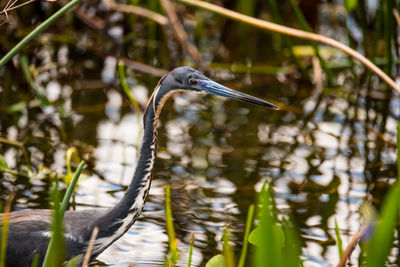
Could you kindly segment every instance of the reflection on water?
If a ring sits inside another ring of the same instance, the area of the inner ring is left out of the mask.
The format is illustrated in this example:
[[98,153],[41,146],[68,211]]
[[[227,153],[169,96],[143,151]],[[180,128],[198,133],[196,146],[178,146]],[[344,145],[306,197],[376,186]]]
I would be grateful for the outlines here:
[[[396,177],[395,130],[399,117],[400,97],[393,94],[373,77],[370,90],[365,85],[366,75],[354,76],[344,71],[334,73],[334,85],[318,91],[311,82],[302,80],[288,67],[288,73],[265,74],[274,70],[270,65],[284,66],[289,60],[283,53],[261,54],[255,52],[273,50],[269,34],[254,32],[254,49],[229,44],[228,40],[237,40],[239,33],[238,26],[214,16],[206,22],[210,29],[208,33],[198,30],[199,46],[208,60],[251,65],[266,64],[266,68],[254,68],[254,72],[234,73],[228,69],[212,71],[211,76],[225,85],[265,99],[275,100],[282,109],[278,111],[267,110],[247,104],[191,93],[177,95],[167,103],[159,124],[159,145],[155,176],[143,215],[125,235],[97,258],[109,266],[162,266],[168,251],[164,214],[164,186],[170,183],[172,188],[172,208],[181,257],[180,266],[186,266],[190,234],[196,234],[192,266],[200,266],[222,250],[221,236],[224,228],[229,227],[238,252],[242,241],[245,219],[249,205],[255,203],[257,192],[266,181],[272,183],[280,216],[290,214],[298,228],[303,239],[303,254],[306,266],[332,266],[338,262],[333,221],[337,220],[345,245],[360,226],[360,205],[366,200],[379,206],[384,195]],[[55,173],[59,176],[65,173],[65,151],[75,145],[88,164],[86,171],[87,177],[79,182],[73,206],[77,209],[113,206],[120,200],[133,175],[141,133],[141,122],[131,109],[119,83],[116,70],[117,56],[108,52],[114,49],[125,56],[167,68],[170,64],[167,59],[178,65],[186,55],[167,50],[177,46],[171,39],[167,42],[143,39],[140,31],[135,31],[138,35],[133,43],[128,39],[118,45],[85,29],[70,37],[80,41],[78,45],[54,43],[38,48],[38,53],[28,55],[38,90],[54,103],[45,107],[34,97],[31,88],[22,77],[18,64],[11,64],[0,73],[0,136],[23,144],[27,151],[27,157],[20,147],[10,144],[0,143],[0,154],[4,156],[12,169],[26,170],[28,165],[36,179],[0,174],[0,198],[3,203],[11,191],[18,191],[13,209],[34,208],[49,208],[49,179]],[[159,77],[138,72],[127,65],[128,82],[142,110]],[[107,31],[118,40],[125,21],[120,13],[117,17],[105,19],[114,22]],[[153,25],[146,25],[153,30],[153,39],[163,32]],[[350,261],[354,267],[358,264],[359,247]],[[322,28],[331,33],[334,29],[324,24]],[[198,16],[212,16],[206,12]],[[399,263],[395,256],[391,261]]]
[[[355,114],[353,105],[343,99],[323,95],[317,100],[311,97],[302,99],[304,112],[298,114],[285,111],[271,111],[214,97],[210,98],[191,93],[178,96],[167,105],[159,126],[160,138],[156,173],[144,213],[128,233],[100,256],[99,260],[113,266],[128,266],[131,262],[137,266],[162,265],[167,253],[167,236],[165,230],[163,205],[165,184],[172,183],[172,199],[175,225],[181,251],[182,267],[187,258],[190,233],[194,231],[196,240],[193,263],[197,266],[221,250],[221,238],[223,229],[229,225],[234,233],[234,242],[241,242],[244,220],[248,205],[254,203],[256,193],[265,181],[273,182],[278,209],[284,214],[291,213],[304,239],[304,254],[307,266],[327,266],[338,261],[334,237],[334,220],[338,220],[345,242],[358,230],[360,224],[359,207],[367,199],[373,200],[382,186],[371,186],[376,181],[392,182],[393,165],[395,161],[395,119],[387,117],[385,136],[378,137],[371,129],[365,127],[366,111],[361,109]],[[85,111],[76,113],[73,124],[77,125],[73,132],[79,132],[81,127],[86,127],[79,135],[84,145],[76,144],[84,156],[89,146],[92,158],[90,163],[94,168],[87,179],[81,180],[74,199],[77,210],[92,207],[110,207],[118,202],[131,179],[136,162],[141,123],[134,113],[125,111],[124,97],[120,92],[110,89],[102,100],[103,109],[96,108],[99,104],[87,106],[75,105],[79,111],[83,106]],[[2,199],[13,189],[19,192],[15,209],[46,207],[48,184],[47,180],[15,178],[3,174],[2,187]],[[49,166],[56,170],[62,169],[66,144],[53,144],[59,137],[42,137],[53,145],[54,157],[36,147],[34,160],[54,160]],[[5,147],[4,154],[11,167],[16,166],[19,153],[18,149]],[[57,119],[56,114],[43,114],[44,125]],[[377,155],[374,150],[378,144],[377,138],[385,138],[381,153]],[[7,138],[16,139],[15,131],[23,131],[11,126]],[[45,135],[39,127],[32,135],[33,140]],[[79,103],[91,101],[91,93],[86,100],[85,92],[81,92]],[[398,105],[399,99],[394,98],[391,105]],[[379,155],[380,161],[373,159]]]

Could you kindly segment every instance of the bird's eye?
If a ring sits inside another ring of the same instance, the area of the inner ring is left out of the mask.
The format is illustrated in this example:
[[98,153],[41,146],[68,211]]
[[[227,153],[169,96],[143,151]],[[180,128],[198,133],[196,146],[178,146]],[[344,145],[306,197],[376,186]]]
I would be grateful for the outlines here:
[[194,86],[198,84],[198,81],[195,79],[189,79],[189,81],[190,85]]

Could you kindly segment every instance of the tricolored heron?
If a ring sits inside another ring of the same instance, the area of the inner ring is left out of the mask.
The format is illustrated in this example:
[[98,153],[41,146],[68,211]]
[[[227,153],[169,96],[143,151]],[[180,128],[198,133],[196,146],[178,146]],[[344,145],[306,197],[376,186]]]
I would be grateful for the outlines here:
[[[118,204],[109,210],[95,210],[67,211],[64,218],[64,223],[67,260],[74,258],[77,263],[81,262],[86,251],[93,229],[97,226],[99,231],[94,244],[91,259],[95,258],[120,237],[131,227],[141,213],[150,187],[155,165],[157,146],[157,125],[162,108],[168,97],[177,92],[186,90],[216,95],[234,99],[274,109],[279,109],[275,105],[255,97],[232,90],[211,80],[201,73],[187,66],[176,68],[161,78],[149,100],[143,116],[143,138],[138,161],[131,184]],[[38,253],[40,257],[39,264],[43,261],[51,234],[50,228],[52,217],[52,210],[38,209],[36,210],[26,210],[11,212],[8,236],[8,244],[6,258],[6,266],[16,266],[21,267],[30,266],[34,254]],[[0,225],[2,227],[3,215],[0,215]]]

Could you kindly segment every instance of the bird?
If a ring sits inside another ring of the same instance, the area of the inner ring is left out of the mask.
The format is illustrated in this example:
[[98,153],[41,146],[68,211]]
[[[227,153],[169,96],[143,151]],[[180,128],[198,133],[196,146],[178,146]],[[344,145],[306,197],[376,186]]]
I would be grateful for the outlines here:
[[[66,211],[63,221],[65,245],[66,249],[65,254],[66,261],[73,259],[79,267],[87,250],[91,235],[95,227],[99,229],[95,240],[90,260],[93,260],[114,242],[120,238],[134,223],[140,215],[144,207],[154,173],[157,150],[157,126],[161,111],[167,99],[176,92],[189,91],[220,96],[254,104],[276,110],[280,109],[275,105],[263,100],[226,87],[212,80],[200,72],[188,66],[182,66],[174,69],[162,77],[157,84],[148,102],[143,115],[143,135],[137,164],[130,184],[123,197],[114,207],[103,210],[94,209],[73,211]],[[28,209],[9,212],[9,226],[7,240],[6,267],[20,267],[31,266],[31,262],[35,254],[39,255],[39,267],[44,259],[51,235],[52,210],[44,209]],[[0,214],[0,229],[3,225],[4,214]]]

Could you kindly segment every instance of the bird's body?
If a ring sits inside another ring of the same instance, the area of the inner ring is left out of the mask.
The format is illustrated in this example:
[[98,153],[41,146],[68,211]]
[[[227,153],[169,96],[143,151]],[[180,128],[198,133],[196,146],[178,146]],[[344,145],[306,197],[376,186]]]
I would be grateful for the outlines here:
[[[34,254],[38,253],[41,257],[41,263],[46,252],[51,233],[52,211],[45,209],[36,209],[33,216],[32,210],[23,210],[10,213],[10,223],[8,233],[8,241],[6,259],[6,266],[29,266]],[[92,221],[102,213],[94,209],[93,210],[77,211],[67,211],[64,219],[65,239],[67,247],[67,253],[66,258],[69,259],[76,256],[81,257],[82,252],[86,250],[87,241],[91,237],[85,234],[92,226]],[[88,230],[84,231],[76,225],[87,226]],[[0,220],[3,221],[2,215]]]
[[[66,244],[66,260],[73,258],[79,264],[82,260],[87,248],[93,229],[98,226],[99,231],[95,240],[94,247],[91,255],[91,259],[95,258],[129,229],[141,213],[150,187],[153,174],[157,148],[157,124],[162,107],[169,96],[178,91],[185,90],[207,93],[231,98],[276,109],[277,107],[263,100],[234,91],[214,82],[199,72],[189,67],[179,67],[164,76],[159,82],[146,107],[143,120],[144,133],[138,163],[131,183],[123,198],[116,206],[110,209],[96,210],[66,211],[64,218],[64,236]],[[9,213],[10,221],[8,233],[8,241],[6,257],[6,266],[10,267],[14,266],[22,267],[29,266],[35,253],[39,254],[39,265],[43,261],[51,235],[52,210],[41,210],[24,210]],[[0,228],[2,228],[4,215],[0,215]]]

